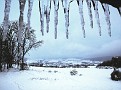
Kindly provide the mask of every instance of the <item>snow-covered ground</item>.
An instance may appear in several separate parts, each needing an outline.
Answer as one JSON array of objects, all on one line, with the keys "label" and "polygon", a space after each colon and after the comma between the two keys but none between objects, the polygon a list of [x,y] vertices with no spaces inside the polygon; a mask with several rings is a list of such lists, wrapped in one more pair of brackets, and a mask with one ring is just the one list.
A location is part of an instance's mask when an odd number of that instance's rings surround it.
[{"label": "snow-covered ground", "polygon": [[114,70],[110,69],[98,69],[93,67],[89,68],[76,68],[76,69],[78,72],[78,74],[73,76],[70,75],[70,71],[71,71],[75,68],[53,68],[35,67],[30,67],[30,69],[28,70],[23,71],[19,71],[16,69],[11,69],[7,72],[0,72],[0,90],[121,90],[121,81],[112,81],[110,78],[110,73]]}]

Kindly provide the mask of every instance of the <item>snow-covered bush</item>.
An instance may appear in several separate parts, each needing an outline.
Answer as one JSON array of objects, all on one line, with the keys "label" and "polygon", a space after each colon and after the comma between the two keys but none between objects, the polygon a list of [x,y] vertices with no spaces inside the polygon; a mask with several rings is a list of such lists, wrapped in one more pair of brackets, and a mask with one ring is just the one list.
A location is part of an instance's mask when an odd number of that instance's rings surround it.
[{"label": "snow-covered bush", "polygon": [[59,72],[55,70],[54,73],[55,73]]},{"label": "snow-covered bush", "polygon": [[79,73],[78,72],[76,69],[74,69],[71,71],[70,72],[71,75],[75,75]]},{"label": "snow-covered bush", "polygon": [[29,65],[28,67],[27,63],[21,63],[20,66],[20,71],[23,66],[23,69],[21,70],[28,70],[29,69]]},{"label": "snow-covered bush", "polygon": [[111,74],[111,79],[116,81],[121,80],[121,72],[117,70],[114,70]]},{"label": "snow-covered bush", "polygon": [[50,70],[47,72],[51,73],[53,71]]}]

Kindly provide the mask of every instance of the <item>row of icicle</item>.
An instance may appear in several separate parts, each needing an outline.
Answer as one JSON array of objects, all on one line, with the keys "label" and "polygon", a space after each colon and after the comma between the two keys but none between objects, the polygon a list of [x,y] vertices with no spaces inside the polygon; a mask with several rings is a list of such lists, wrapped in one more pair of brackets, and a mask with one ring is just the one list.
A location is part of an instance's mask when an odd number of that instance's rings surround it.
[{"label": "row of icicle", "polygon": [[[44,34],[44,16],[46,16],[46,26],[47,24],[46,28],[48,34],[49,30],[49,24],[50,18],[51,2],[53,1],[54,5],[54,18],[55,34],[55,40],[57,37],[57,32],[58,18],[59,2],[59,0],[44,0],[39,0],[39,6],[40,14],[41,30],[43,36]],[[99,16],[98,7],[98,1],[94,0],[86,0],[87,5],[90,19],[90,25],[93,29],[93,19],[91,7],[92,6],[94,7],[95,15],[97,22],[99,30],[99,34],[101,37],[101,28]],[[69,13],[70,3],[74,1],[75,0],[61,0],[65,16],[65,20],[66,36],[67,40],[69,35],[68,29],[69,25]],[[85,27],[84,29],[85,24],[83,12],[83,1],[85,0],[76,0],[79,8],[80,19],[83,33],[84,38],[86,37],[85,34]],[[108,31],[110,37],[111,35],[111,28],[110,17],[110,13],[108,4],[102,4],[104,10],[105,18],[106,16],[106,20],[108,27]]]},{"label": "row of icicle", "polygon": [[[39,0],[39,6],[40,18],[41,32],[43,36],[44,34],[44,17],[46,17],[46,30],[48,34],[49,30],[50,14],[51,8],[51,4],[53,1],[54,5],[54,18],[55,34],[55,40],[57,37],[57,32],[58,18],[59,2],[60,0]],[[82,29],[84,38],[86,37],[85,34],[85,24],[83,12],[83,2],[86,1],[89,15],[90,21],[90,25],[93,29],[93,17],[91,7],[93,6],[95,13],[95,18],[96,18],[99,31],[99,35],[101,36],[101,28],[99,16],[98,7],[98,1],[96,0],[76,0],[77,2],[78,8],[79,6],[79,10],[81,25]],[[9,16],[10,10],[11,0],[5,0],[4,18],[4,25],[3,40],[5,40],[7,34],[9,21]],[[65,21],[66,33],[66,37],[68,40],[69,33],[68,29],[69,25],[69,10],[71,2],[75,1],[73,0],[61,0],[64,12],[65,16]],[[21,43],[21,33],[23,25],[24,9],[26,1],[27,0],[19,0],[20,13],[19,20],[19,31],[18,33],[19,43]],[[111,35],[111,28],[110,17],[110,13],[108,4],[102,4],[103,10],[104,10],[105,18],[107,23],[108,29],[108,33],[110,37]],[[28,32],[30,28],[30,21],[32,9],[33,3],[34,0],[28,0],[28,12],[27,16],[28,20],[27,19],[28,23]]]},{"label": "row of icicle", "polygon": [[[3,35],[3,42],[6,38],[6,36],[8,31],[9,17],[11,2],[11,0],[5,0],[5,5],[4,14],[3,27],[4,28]],[[19,25],[18,38],[18,43],[21,43],[22,37],[21,39],[22,35],[23,25],[24,19],[23,21],[24,15],[24,11],[26,0],[19,0],[19,7],[20,11],[19,20]],[[28,26],[28,32],[30,28],[30,21],[32,9],[33,4],[33,0],[28,0],[28,12],[27,17],[28,21],[27,19],[28,23],[27,24]]]},{"label": "row of icicle", "polygon": [[[22,34],[24,22],[24,11],[26,0],[19,0],[19,7],[20,11],[19,20],[19,29],[17,34],[18,36],[17,37],[18,39],[18,43],[17,41],[18,45],[18,54],[17,57],[19,61],[21,57],[20,57],[22,54],[21,50],[22,52],[22,42],[23,38]],[[5,6],[4,13],[3,28],[4,28],[3,33],[3,41],[6,40],[7,33],[9,29],[8,27],[9,21],[9,17],[11,2],[11,0],[5,0]],[[30,21],[32,8],[33,4],[33,0],[28,0],[28,12],[27,17],[28,21],[27,19],[28,23],[27,24],[28,28],[28,32],[29,32],[30,26]]]}]

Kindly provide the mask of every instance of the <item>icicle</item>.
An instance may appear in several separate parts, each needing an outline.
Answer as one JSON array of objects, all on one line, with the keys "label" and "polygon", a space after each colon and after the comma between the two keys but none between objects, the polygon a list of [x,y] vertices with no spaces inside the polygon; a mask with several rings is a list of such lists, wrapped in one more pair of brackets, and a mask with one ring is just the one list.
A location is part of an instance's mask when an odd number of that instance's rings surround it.
[{"label": "icicle", "polygon": [[25,37],[22,36],[23,30],[23,24],[24,20],[23,22],[24,13],[24,9],[26,1],[27,0],[19,0],[19,7],[20,11],[19,22],[18,35],[18,52],[17,57],[18,55],[17,60],[21,60],[22,50],[23,52],[22,45],[22,39]]},{"label": "icicle", "polygon": [[95,13],[95,17],[97,20],[98,27],[99,31],[99,35],[101,36],[101,29],[99,16],[98,9],[98,1],[92,0],[93,5],[94,7]]},{"label": "icicle", "polygon": [[111,28],[110,17],[110,13],[108,4],[102,4],[104,9],[104,13],[106,17],[106,21],[108,26],[108,33],[110,37],[111,35]]},{"label": "icicle", "polygon": [[51,0],[39,0],[39,7],[40,15],[41,29],[42,35],[44,35],[44,15],[46,15],[46,23],[47,27],[46,25],[47,34],[49,32],[49,28],[50,16],[51,4]]},{"label": "icicle", "polygon": [[83,32],[84,39],[85,37],[85,32],[84,25],[85,25],[83,13],[83,0],[77,0],[77,4],[79,5],[79,11],[81,19],[81,23]]},{"label": "icicle", "polygon": [[120,14],[121,16],[121,7],[119,7]]},{"label": "icicle", "polygon": [[20,43],[21,45],[22,37],[23,25],[23,19],[24,15],[23,17],[24,13],[24,9],[26,1],[27,0],[19,0],[20,12],[19,20],[19,24],[18,37],[18,43]]},{"label": "icicle", "polygon": [[59,0],[53,0],[54,4],[54,13],[55,17],[54,15],[55,18],[54,19],[55,31],[55,39],[57,39],[57,30],[58,18],[58,14],[59,4]]},{"label": "icicle", "polygon": [[119,6],[118,11],[121,17],[121,6],[120,8]]},{"label": "icicle", "polygon": [[91,7],[91,0],[86,0],[88,9],[88,11],[90,19],[90,25],[93,29],[93,19]]},{"label": "icicle", "polygon": [[28,31],[30,28],[30,21],[32,9],[33,4],[33,0],[28,0],[28,12],[27,16],[28,20],[28,25],[27,23],[28,27]]},{"label": "icicle", "polygon": [[51,4],[51,0],[49,0],[45,3],[47,3],[45,7],[46,7],[45,13],[46,15],[46,21],[47,27],[46,25],[47,34],[49,32],[49,28],[50,16]]},{"label": "icicle", "polygon": [[44,35],[44,0],[39,0],[39,6],[40,16],[41,28],[42,35]]},{"label": "icicle", "polygon": [[11,0],[5,0],[5,4],[4,15],[3,28],[4,28],[3,33],[3,42],[6,38],[6,37],[8,30],[9,19],[9,15],[10,11]]},{"label": "icicle", "polygon": [[66,32],[66,37],[68,40],[68,34],[69,34],[68,30],[69,24],[69,12],[70,2],[71,4],[72,0],[62,0],[62,4],[64,9],[65,18],[65,22]]}]

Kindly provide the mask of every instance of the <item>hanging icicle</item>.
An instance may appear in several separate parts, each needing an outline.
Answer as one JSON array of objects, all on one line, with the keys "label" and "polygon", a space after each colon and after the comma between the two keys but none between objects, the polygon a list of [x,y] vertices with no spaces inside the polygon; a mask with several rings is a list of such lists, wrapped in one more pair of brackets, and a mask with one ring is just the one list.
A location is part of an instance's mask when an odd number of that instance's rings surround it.
[{"label": "hanging icicle", "polygon": [[62,0],[62,5],[64,9],[65,18],[65,22],[66,32],[66,37],[68,40],[68,34],[69,34],[68,30],[69,24],[69,13],[70,3],[74,0]]},{"label": "hanging icicle", "polygon": [[46,15],[46,28],[47,34],[49,32],[49,28],[50,16],[51,4],[51,0],[49,0],[46,2],[44,14]]},{"label": "hanging icicle", "polygon": [[3,27],[4,28],[3,33],[3,42],[6,38],[6,37],[8,30],[9,19],[9,15],[10,11],[11,0],[5,0],[5,5],[4,14]]},{"label": "hanging icicle", "polygon": [[82,29],[83,33],[83,37],[85,38],[85,30],[84,25],[85,25],[83,13],[83,0],[77,0],[77,3],[79,7],[79,12],[81,20]]},{"label": "hanging icicle", "polygon": [[58,19],[58,14],[59,4],[59,0],[53,0],[54,4],[54,16],[55,14],[54,19],[55,31],[55,39],[57,39],[57,31]]},{"label": "hanging icicle", "polygon": [[21,45],[22,37],[23,25],[23,21],[24,13],[24,9],[26,1],[27,0],[19,0],[20,13],[19,20],[19,24],[18,37],[18,43],[20,43]]},{"label": "hanging icicle", "polygon": [[100,37],[101,35],[101,29],[99,16],[98,9],[98,1],[92,0],[92,1],[94,8],[95,13],[95,17],[97,21],[99,32]]},{"label": "hanging icicle", "polygon": [[121,6],[120,8],[119,6],[118,11],[121,17]]},{"label": "hanging icicle", "polygon": [[41,28],[42,35],[44,35],[44,0],[39,0],[39,6],[40,16]]},{"label": "hanging icicle", "polygon": [[39,0],[39,7],[40,15],[41,29],[42,35],[44,35],[44,16],[46,16],[46,23],[47,27],[46,25],[47,34],[49,32],[49,28],[50,16],[51,4],[51,0]]},{"label": "hanging icicle", "polygon": [[49,28],[50,16],[51,4],[51,0],[49,0],[46,2],[45,11],[46,12],[44,12],[46,16],[46,21],[47,27],[46,25],[47,34],[49,32]]},{"label": "hanging icicle", "polygon": [[27,16],[28,20],[28,25],[27,23],[28,27],[28,32],[30,28],[30,21],[32,9],[33,4],[33,0],[28,0],[28,12]]},{"label": "hanging icicle", "polygon": [[91,0],[86,0],[88,9],[88,11],[90,19],[90,25],[93,29],[93,19],[91,7]]},{"label": "hanging icicle", "polygon": [[19,22],[18,35],[17,39],[18,37],[18,49],[17,60],[21,60],[22,52],[23,51],[22,46],[22,42],[23,36],[22,35],[23,31],[23,27],[24,19],[23,21],[24,15],[24,11],[26,0],[19,0],[19,7],[20,11]]},{"label": "hanging icicle", "polygon": [[102,5],[104,9],[104,13],[106,17],[106,21],[108,26],[108,33],[110,37],[111,35],[111,28],[110,17],[110,13],[108,4],[102,4]]},{"label": "hanging icicle", "polygon": [[119,12],[121,17],[121,7],[119,7]]}]

